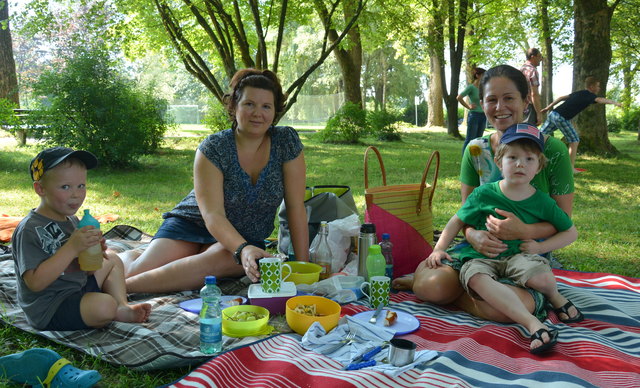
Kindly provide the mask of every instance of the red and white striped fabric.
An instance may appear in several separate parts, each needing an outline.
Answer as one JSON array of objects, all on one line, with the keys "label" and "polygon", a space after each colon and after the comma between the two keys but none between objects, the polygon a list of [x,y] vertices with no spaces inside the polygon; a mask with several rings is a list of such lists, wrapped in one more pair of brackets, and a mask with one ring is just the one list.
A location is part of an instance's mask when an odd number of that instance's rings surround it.
[{"label": "red and white striped fabric", "polygon": [[[298,336],[292,333],[274,336],[247,346],[226,352],[210,360],[170,387],[386,387],[446,387],[450,386],[471,387],[494,385],[585,387],[640,387],[640,280],[607,274],[588,273],[554,270],[562,293],[580,307],[586,318],[583,322],[569,326],[560,322],[555,314],[550,313],[546,323],[559,329],[559,340],[553,351],[539,357],[529,353],[529,341],[523,328],[517,325],[484,321],[462,312],[422,303],[409,293],[399,293],[392,296],[391,307],[414,314],[421,323],[420,330],[402,337],[417,343],[418,349],[431,349],[440,352],[439,356],[425,365],[423,369],[414,368],[396,378],[391,378],[381,373],[364,369],[355,371],[343,371],[341,364],[324,356],[302,349]],[[351,315],[369,308],[362,305],[350,304],[343,306],[343,314]]]}]

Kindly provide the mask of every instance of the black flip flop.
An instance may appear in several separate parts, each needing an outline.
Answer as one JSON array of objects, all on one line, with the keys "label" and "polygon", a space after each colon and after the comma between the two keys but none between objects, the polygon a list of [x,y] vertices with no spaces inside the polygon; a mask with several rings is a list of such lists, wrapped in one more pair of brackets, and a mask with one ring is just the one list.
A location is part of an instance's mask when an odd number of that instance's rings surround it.
[{"label": "black flip flop", "polygon": [[[559,320],[564,323],[576,323],[580,322],[584,320],[584,316],[580,310],[569,300],[566,304],[556,309],[553,309],[554,313],[558,316]],[[570,318],[569,309],[572,307],[576,308],[577,314],[572,318]],[[560,314],[565,314],[569,319],[562,319]]]},{"label": "black flip flop", "polygon": [[[530,353],[535,354],[539,354],[545,352],[549,350],[557,343],[558,333],[558,329],[549,329],[541,328],[530,336],[531,341],[538,339],[543,344],[533,349],[530,349]],[[549,341],[545,343],[542,336],[545,332],[549,337]]]}]

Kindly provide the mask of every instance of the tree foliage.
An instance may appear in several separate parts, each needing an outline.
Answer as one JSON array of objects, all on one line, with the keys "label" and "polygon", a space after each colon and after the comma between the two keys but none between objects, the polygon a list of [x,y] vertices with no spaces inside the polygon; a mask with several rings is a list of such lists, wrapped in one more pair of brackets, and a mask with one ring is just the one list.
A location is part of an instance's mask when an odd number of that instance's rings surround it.
[{"label": "tree foliage", "polygon": [[[181,2],[164,0],[154,0],[153,4],[160,22],[173,47],[187,70],[200,82],[220,101],[226,91],[224,85],[240,67],[268,68],[278,73],[284,40],[287,35],[293,33],[296,22],[306,22],[311,15],[315,15],[313,2],[305,1],[259,1],[185,0]],[[314,62],[285,87],[289,97],[285,111],[294,103],[299,92],[311,73],[321,65],[329,55],[343,40],[359,16],[364,6],[364,0],[356,0],[353,16],[345,20],[340,20],[337,8],[342,5],[343,0],[329,1],[317,0],[326,5],[327,12],[319,16],[324,29],[319,40],[320,52]],[[149,16],[147,1],[137,1],[128,5],[131,9]],[[330,38],[334,31],[336,35],[334,40]]]},{"label": "tree foliage", "polygon": [[317,134],[321,141],[327,143],[336,143],[353,144],[358,143],[359,139],[367,133],[367,114],[365,110],[357,104],[347,101],[328,121],[325,128]]},{"label": "tree foliage", "polygon": [[61,145],[92,151],[103,164],[120,167],[130,165],[141,155],[157,150],[167,126],[163,118],[166,110],[166,102],[155,97],[150,92],[136,88],[135,84],[121,75],[122,71],[110,60],[108,51],[103,47],[91,48],[77,47],[69,55],[62,64],[44,72],[34,87],[37,94],[49,97],[38,106],[38,114],[33,114],[32,120],[38,123],[35,134],[50,145]]}]

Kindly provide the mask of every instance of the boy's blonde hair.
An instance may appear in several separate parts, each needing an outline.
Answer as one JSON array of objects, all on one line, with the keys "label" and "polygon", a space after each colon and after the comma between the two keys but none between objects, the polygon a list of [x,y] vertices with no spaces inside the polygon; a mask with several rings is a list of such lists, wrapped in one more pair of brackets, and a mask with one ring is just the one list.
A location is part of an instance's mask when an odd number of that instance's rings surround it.
[{"label": "boy's blonde hair", "polygon": [[537,144],[533,140],[525,139],[518,139],[508,143],[500,143],[496,151],[494,158],[496,165],[501,165],[502,160],[508,149],[515,146],[519,147],[526,151],[534,153],[538,156],[539,163],[538,172],[542,170],[547,164],[548,160]]}]

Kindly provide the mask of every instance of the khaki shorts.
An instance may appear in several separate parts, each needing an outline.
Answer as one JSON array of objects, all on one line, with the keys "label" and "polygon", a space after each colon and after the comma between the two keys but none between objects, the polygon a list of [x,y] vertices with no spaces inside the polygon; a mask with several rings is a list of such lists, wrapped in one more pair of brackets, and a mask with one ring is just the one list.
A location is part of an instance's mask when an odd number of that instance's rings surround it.
[{"label": "khaki shorts", "polygon": [[464,289],[475,298],[480,299],[478,295],[468,287],[468,283],[472,276],[479,274],[485,274],[490,276],[495,280],[502,278],[508,278],[521,287],[526,288],[526,282],[533,277],[542,273],[551,272],[549,260],[539,255],[521,253],[512,256],[498,259],[473,259],[466,262],[460,270],[460,280]]}]

